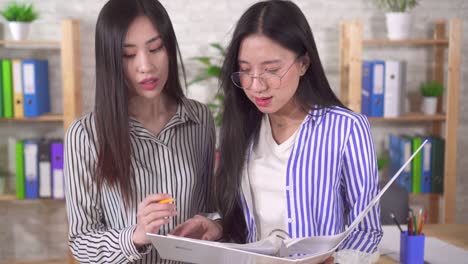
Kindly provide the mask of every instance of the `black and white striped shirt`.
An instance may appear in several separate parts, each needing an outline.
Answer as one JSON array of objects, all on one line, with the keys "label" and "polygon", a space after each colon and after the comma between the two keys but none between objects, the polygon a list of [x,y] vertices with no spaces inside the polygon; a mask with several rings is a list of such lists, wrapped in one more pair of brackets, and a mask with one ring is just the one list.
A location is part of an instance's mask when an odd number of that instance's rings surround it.
[{"label": "black and white striped shirt", "polygon": [[65,142],[65,174],[67,210],[69,225],[69,244],[74,256],[82,263],[126,263],[135,261],[135,263],[175,263],[160,259],[155,249],[151,247],[144,253],[139,253],[133,243],[132,238],[136,226],[138,204],[148,195],[156,193],[169,193],[176,199],[177,214],[168,225],[162,227],[160,233],[165,234],[197,213],[210,211],[208,202],[211,202],[211,191],[213,170],[215,135],[213,118],[208,108],[200,103],[184,98],[177,108],[177,112],[157,136],[153,134],[134,118],[130,118],[130,137],[133,154],[131,158],[131,168],[135,176],[136,190],[129,210],[124,210],[122,195],[118,190],[107,185],[98,191],[94,179],[97,160],[97,139],[93,113],[89,114],[74,122],[67,131]]}]

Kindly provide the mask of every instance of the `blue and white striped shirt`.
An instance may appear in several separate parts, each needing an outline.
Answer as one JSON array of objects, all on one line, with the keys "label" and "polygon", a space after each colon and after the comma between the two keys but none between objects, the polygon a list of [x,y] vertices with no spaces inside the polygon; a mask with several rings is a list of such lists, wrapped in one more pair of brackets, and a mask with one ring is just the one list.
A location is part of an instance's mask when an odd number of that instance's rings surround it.
[{"label": "blue and white striped shirt", "polygon": [[[293,238],[316,236],[326,236],[338,234],[345,230],[345,226],[351,223],[379,191],[378,172],[374,147],[371,136],[369,123],[366,117],[343,108],[337,107],[333,107],[325,109],[312,110],[300,127],[295,143],[290,155],[287,165],[285,188],[288,230],[289,235]],[[376,249],[382,235],[382,231],[380,223],[380,206],[375,206],[348,237],[344,243],[340,246],[340,250],[347,249],[354,250],[364,253],[373,253]],[[245,167],[242,184],[242,203],[248,229],[248,242],[253,242],[258,239],[252,205],[249,185],[245,179],[247,174]]]}]

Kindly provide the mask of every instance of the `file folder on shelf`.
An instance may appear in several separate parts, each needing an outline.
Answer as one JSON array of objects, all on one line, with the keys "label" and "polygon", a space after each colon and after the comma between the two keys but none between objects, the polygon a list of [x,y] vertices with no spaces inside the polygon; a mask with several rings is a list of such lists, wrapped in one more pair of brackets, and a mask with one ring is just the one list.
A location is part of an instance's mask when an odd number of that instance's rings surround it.
[{"label": "file folder on shelf", "polygon": [[63,163],[63,151],[64,151],[62,142],[52,142],[50,146],[51,153],[52,175],[52,195],[54,199],[64,199],[64,186]]},{"label": "file folder on shelf", "polygon": [[24,152],[25,174],[25,197],[28,199],[35,199],[39,197],[39,188],[38,157],[39,145],[37,141],[33,140],[28,140],[24,142]]},{"label": "file folder on shelf", "polygon": [[368,116],[377,117],[382,117],[384,114],[384,103],[385,81],[385,65],[384,61],[363,61],[362,68],[362,113]]},{"label": "file folder on shelf", "polygon": [[15,145],[16,153],[16,184],[16,198],[19,199],[24,199],[25,197],[25,182],[24,151],[24,142],[22,141],[17,141]]},{"label": "file folder on shelf", "polygon": [[400,116],[404,111],[404,94],[406,81],[405,77],[406,73],[406,61],[398,61],[386,60],[385,63],[385,82],[384,105],[384,117],[396,117]]},{"label": "file folder on shelf", "polygon": [[14,102],[14,117],[19,118],[25,117],[24,116],[24,109],[23,100],[24,102],[23,93],[23,89],[22,68],[22,61],[20,60],[13,60],[12,63],[12,68],[13,88],[14,94],[13,98]]},{"label": "file folder on shelf", "polygon": [[51,179],[52,175],[51,170],[50,142],[46,139],[42,139],[39,144],[39,197],[44,198],[51,198],[52,194],[52,186]]},{"label": "file folder on shelf", "polygon": [[12,77],[11,60],[7,59],[3,59],[1,62],[2,66],[2,70],[1,72],[2,76],[3,98],[3,117],[8,118],[13,118],[14,115],[13,110],[13,94]]},{"label": "file folder on shelf", "polygon": [[50,99],[49,88],[48,65],[48,60],[24,60],[22,63],[23,85],[24,103],[24,117],[37,117],[46,113],[50,112]]}]

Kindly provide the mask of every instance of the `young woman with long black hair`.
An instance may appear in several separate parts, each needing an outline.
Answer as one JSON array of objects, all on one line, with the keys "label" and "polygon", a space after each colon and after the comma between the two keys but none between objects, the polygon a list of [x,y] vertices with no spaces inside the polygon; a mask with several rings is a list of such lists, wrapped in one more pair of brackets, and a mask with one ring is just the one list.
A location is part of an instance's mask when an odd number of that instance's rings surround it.
[{"label": "young woman with long black hair", "polygon": [[[219,165],[215,179],[218,208],[222,217],[222,234],[224,239],[241,243],[252,242],[264,238],[276,230],[282,230],[294,238],[301,237],[333,235],[343,232],[346,225],[352,222],[378,192],[379,188],[375,151],[367,118],[346,108],[333,93],[323,70],[311,29],[302,11],[291,1],[272,0],[259,2],[250,7],[239,19],[228,48],[222,70],[221,82],[225,95],[223,122],[220,135],[220,148]],[[376,205],[336,252],[335,261],[339,263],[368,263],[372,261],[382,234],[379,216],[380,207]],[[212,229],[207,228],[209,221],[198,216],[176,229],[175,234],[186,236],[201,230],[212,233],[210,237],[220,236],[220,226]]]},{"label": "young woman with long black hair", "polygon": [[[172,24],[164,7],[157,0],[110,0],[103,7],[97,20],[95,40],[96,68],[96,90],[94,111],[74,122],[67,131],[65,142],[65,169],[66,197],[69,226],[69,245],[76,259],[83,263],[173,263],[161,259],[146,236],[146,232],[166,234],[177,225],[199,213],[210,211],[215,138],[213,117],[207,107],[184,97],[178,73],[178,47]],[[157,202],[170,197],[175,199],[175,204],[161,204]]]}]

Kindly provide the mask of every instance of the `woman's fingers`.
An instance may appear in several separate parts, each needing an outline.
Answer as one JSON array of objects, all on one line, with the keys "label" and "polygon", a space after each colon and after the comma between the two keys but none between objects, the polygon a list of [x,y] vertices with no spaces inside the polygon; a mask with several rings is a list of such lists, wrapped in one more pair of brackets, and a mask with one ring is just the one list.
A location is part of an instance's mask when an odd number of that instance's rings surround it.
[{"label": "woman's fingers", "polygon": [[200,239],[203,232],[203,228],[198,221],[193,221],[193,219],[191,219],[180,225],[174,230],[170,233],[177,236],[185,237],[196,238]]},{"label": "woman's fingers", "polygon": [[155,220],[163,218],[169,218],[178,214],[177,213],[176,211],[170,211],[164,210],[166,211],[154,211],[151,213],[142,218],[144,224],[148,225],[149,224]]},{"label": "woman's fingers", "polygon": [[139,205],[139,210],[146,207],[151,204],[156,203],[159,201],[173,197],[169,194],[149,194]]},{"label": "woman's fingers", "polygon": [[170,219],[168,218],[163,218],[161,219],[157,219],[151,222],[147,225],[145,227],[145,232],[148,233],[158,233],[160,229],[160,227],[164,225],[169,223]]},{"label": "woman's fingers", "polygon": [[145,217],[155,212],[163,211],[174,212],[176,211],[176,206],[173,204],[162,204],[152,203],[141,209],[143,210],[139,211],[141,212],[141,216]]},{"label": "woman's fingers", "polygon": [[157,233],[159,230],[160,226],[167,224],[172,219],[170,218],[178,214],[177,213],[176,211],[170,211],[164,210],[166,211],[155,211],[147,215],[141,219],[141,221],[144,226],[145,233],[146,232]]},{"label": "woman's fingers", "polygon": [[334,264],[334,258],[333,257],[329,257],[324,263],[325,264]]}]

